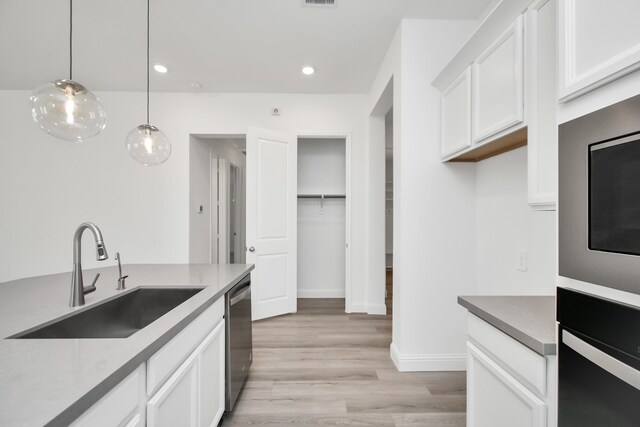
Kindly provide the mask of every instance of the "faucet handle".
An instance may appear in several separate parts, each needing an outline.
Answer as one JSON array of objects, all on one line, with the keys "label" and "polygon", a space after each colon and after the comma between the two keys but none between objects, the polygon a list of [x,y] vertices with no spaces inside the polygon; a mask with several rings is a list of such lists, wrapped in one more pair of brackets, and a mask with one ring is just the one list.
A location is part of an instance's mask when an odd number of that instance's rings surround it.
[{"label": "faucet handle", "polygon": [[95,286],[97,281],[100,276],[100,273],[97,273],[92,283],[89,287],[84,287],[83,289],[83,293],[86,294],[96,291],[96,286]]},{"label": "faucet handle", "polygon": [[118,285],[116,289],[117,290],[125,290],[126,288],[125,283],[125,279],[129,277],[127,274],[126,276],[120,277],[118,280]]}]

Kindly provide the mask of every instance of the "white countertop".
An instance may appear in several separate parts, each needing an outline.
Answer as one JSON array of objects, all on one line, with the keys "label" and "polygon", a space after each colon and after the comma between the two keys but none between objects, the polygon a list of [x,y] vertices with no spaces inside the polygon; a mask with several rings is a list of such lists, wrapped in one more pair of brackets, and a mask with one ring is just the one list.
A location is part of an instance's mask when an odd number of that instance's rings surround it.
[{"label": "white countertop", "polygon": [[[115,266],[84,271],[85,282],[89,284],[97,272],[101,273],[96,292],[86,295],[86,306],[69,308],[70,273],[55,274],[0,283],[0,355],[0,426],[67,425],[133,371],[253,269],[253,265],[163,264],[159,265],[123,265],[123,274],[128,275],[126,291],[116,291],[118,272]],[[141,286],[205,286],[204,290],[148,326],[127,338],[121,339],[6,339],[10,336],[52,320],[60,318]]]}]

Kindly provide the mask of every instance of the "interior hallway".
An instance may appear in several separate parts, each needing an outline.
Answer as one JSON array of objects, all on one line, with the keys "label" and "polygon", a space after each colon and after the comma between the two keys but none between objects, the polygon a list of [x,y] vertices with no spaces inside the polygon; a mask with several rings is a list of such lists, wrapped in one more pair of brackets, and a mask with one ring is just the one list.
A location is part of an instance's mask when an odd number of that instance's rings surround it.
[{"label": "interior hallway", "polygon": [[248,381],[232,415],[223,420],[222,426],[258,426],[262,427],[291,426],[384,426],[465,427],[466,383],[465,372],[399,373],[388,355],[391,341],[391,316],[372,316],[361,314],[344,314],[344,299],[298,299],[298,313],[255,322],[253,326],[254,342],[254,361]]}]

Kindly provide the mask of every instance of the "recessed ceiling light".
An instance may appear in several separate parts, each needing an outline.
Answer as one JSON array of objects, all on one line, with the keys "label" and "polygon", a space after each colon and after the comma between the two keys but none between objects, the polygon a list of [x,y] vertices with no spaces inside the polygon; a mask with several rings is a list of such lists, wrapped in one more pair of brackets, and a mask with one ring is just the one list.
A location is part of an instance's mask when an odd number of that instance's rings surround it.
[{"label": "recessed ceiling light", "polygon": [[165,66],[161,64],[155,64],[154,66],[154,70],[160,73],[164,73],[163,74],[168,72],[168,68]]},{"label": "recessed ceiling light", "polygon": [[309,66],[304,66],[302,69],[302,73],[306,75],[312,75],[315,73],[315,69],[313,67]]}]

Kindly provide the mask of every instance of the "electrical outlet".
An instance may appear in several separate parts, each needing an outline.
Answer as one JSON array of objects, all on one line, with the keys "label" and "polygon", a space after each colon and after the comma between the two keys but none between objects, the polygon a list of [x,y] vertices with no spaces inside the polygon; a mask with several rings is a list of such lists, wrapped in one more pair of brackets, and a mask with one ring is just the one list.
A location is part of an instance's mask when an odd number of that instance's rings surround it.
[{"label": "electrical outlet", "polygon": [[516,267],[518,271],[526,272],[527,270],[528,259],[528,255],[526,251],[521,249],[518,253],[517,262],[517,267]]}]

